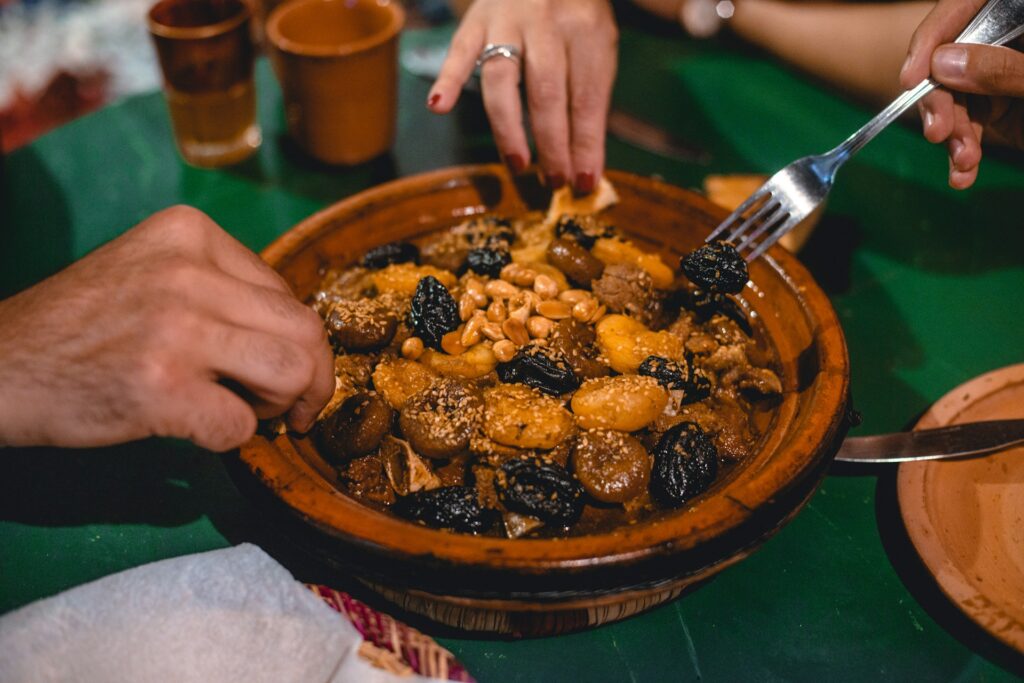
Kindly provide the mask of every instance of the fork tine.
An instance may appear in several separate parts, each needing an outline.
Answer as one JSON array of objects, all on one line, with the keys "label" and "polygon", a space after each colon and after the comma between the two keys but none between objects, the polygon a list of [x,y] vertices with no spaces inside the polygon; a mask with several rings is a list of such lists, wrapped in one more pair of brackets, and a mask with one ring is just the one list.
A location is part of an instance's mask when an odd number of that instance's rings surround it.
[{"label": "fork tine", "polygon": [[756,205],[762,199],[769,194],[763,185],[747,199],[735,210],[705,239],[707,243],[719,238],[733,222],[741,218],[744,213]]},{"label": "fork tine", "polygon": [[740,251],[752,244],[757,238],[774,226],[776,222],[781,216],[784,220],[789,216],[789,212],[784,209],[781,202],[779,202],[769,216],[763,218],[761,224],[741,241],[736,247],[737,251]]},{"label": "fork tine", "polygon": [[764,253],[773,245],[791,228],[793,223],[792,216],[789,216],[779,227],[766,237],[761,243],[756,246],[746,258],[748,262],[753,261]]},{"label": "fork tine", "polygon": [[736,247],[738,251],[747,241],[742,239],[750,229],[763,224],[769,217],[774,218],[778,211],[781,207],[781,203],[777,201],[774,197],[770,197],[757,211],[750,216],[739,226],[731,232],[729,239]]}]

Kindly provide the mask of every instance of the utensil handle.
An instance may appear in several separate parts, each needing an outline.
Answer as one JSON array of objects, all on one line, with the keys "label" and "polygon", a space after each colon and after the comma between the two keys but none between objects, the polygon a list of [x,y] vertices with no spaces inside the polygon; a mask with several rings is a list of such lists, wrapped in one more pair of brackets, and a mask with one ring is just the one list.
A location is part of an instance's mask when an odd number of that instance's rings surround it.
[{"label": "utensil handle", "polygon": [[955,42],[977,44],[1002,45],[1024,33],[1024,0],[990,0],[978,13],[971,22],[958,37]]},{"label": "utensil handle", "polygon": [[[954,42],[977,44],[1002,45],[1024,33],[1024,0],[989,0]],[[833,158],[837,167],[859,150],[921,98],[939,86],[933,79],[925,79],[913,88],[904,92],[860,129],[826,155]]]},{"label": "utensil handle", "polygon": [[930,78],[922,81],[915,87],[902,93],[885,108],[858,130],[826,155],[835,158],[839,165],[858,151],[920,99],[938,87],[938,83]]}]

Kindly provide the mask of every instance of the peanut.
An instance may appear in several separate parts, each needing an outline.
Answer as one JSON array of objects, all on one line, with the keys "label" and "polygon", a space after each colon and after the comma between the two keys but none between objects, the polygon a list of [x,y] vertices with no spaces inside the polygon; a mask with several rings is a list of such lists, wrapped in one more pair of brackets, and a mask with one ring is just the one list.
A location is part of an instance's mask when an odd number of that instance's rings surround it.
[{"label": "peanut", "polygon": [[442,350],[452,356],[457,356],[464,352],[466,348],[461,342],[462,335],[460,329],[443,335],[441,342],[441,346]]},{"label": "peanut", "polygon": [[492,322],[487,322],[480,328],[480,332],[483,337],[496,342],[505,339],[505,335],[503,331],[500,323]]},{"label": "peanut", "polygon": [[468,348],[480,342],[481,338],[481,329],[486,322],[486,318],[481,312],[477,311],[466,323],[459,341],[464,347]]},{"label": "peanut", "polygon": [[486,311],[486,316],[489,321],[496,323],[502,323],[507,317],[507,308],[499,299],[491,302]]},{"label": "peanut", "polygon": [[547,338],[552,330],[553,326],[552,320],[541,316],[533,316],[528,319],[526,325],[528,331],[531,337],[538,338]]},{"label": "peanut", "polygon": [[460,297],[458,305],[460,318],[463,322],[469,320],[473,313],[477,308],[477,306],[472,295],[468,291]]},{"label": "peanut", "polygon": [[572,317],[582,322],[587,322],[592,318],[598,309],[598,305],[595,299],[590,297],[580,300],[573,305],[572,312]]},{"label": "peanut", "polygon": [[492,350],[497,361],[502,363],[509,362],[514,356],[516,352],[516,347],[514,343],[507,339],[503,339],[494,343]]},{"label": "peanut", "polygon": [[537,306],[537,312],[547,318],[554,320],[562,320],[571,316],[572,312],[568,304],[558,301],[549,300],[540,302]]},{"label": "peanut", "polygon": [[562,292],[558,296],[558,300],[568,304],[573,305],[581,301],[592,298],[588,291],[580,289],[569,289]]},{"label": "peanut", "polygon": [[502,330],[509,339],[518,346],[522,346],[529,342],[530,338],[524,323],[517,317],[511,317],[502,324]]},{"label": "peanut", "polygon": [[558,295],[559,289],[558,285],[554,279],[548,275],[541,274],[536,276],[533,285],[534,291],[543,299],[553,299]]},{"label": "peanut", "polygon": [[503,280],[499,279],[489,281],[484,287],[485,293],[493,299],[506,299],[511,297],[520,291],[512,284]]},{"label": "peanut", "polygon": [[404,358],[411,360],[415,360],[423,354],[424,346],[422,340],[418,337],[413,336],[406,339],[402,344],[401,349],[401,353]]}]

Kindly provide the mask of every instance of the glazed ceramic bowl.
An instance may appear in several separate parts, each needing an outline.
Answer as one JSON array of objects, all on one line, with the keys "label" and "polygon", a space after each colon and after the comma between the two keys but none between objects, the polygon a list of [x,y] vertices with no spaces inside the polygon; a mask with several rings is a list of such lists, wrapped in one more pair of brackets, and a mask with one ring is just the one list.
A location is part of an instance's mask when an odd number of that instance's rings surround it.
[{"label": "glazed ceramic bowl", "polygon": [[[423,527],[366,507],[342,492],[335,474],[307,437],[256,437],[239,451],[242,488],[275,510],[277,519],[289,524],[291,536],[403,607],[458,628],[511,635],[540,635],[578,629],[629,616],[680,594],[685,587],[747,556],[797,512],[817,486],[845,430],[848,383],[848,359],[843,334],[831,305],[805,269],[783,249],[774,249],[750,266],[752,284],[741,295],[750,315],[756,316],[779,358],[784,393],[758,451],[685,507],[605,533],[560,539],[502,539],[450,533]],[[514,182],[500,165],[453,168],[399,180],[348,198],[306,219],[268,247],[262,256],[286,278],[301,299],[314,293],[325,267],[353,263],[372,245],[421,236],[482,212],[512,215],[546,207],[550,196],[533,179]],[[670,264],[699,243],[726,213],[694,193],[655,180],[619,172],[607,172],[622,199],[606,215],[647,249],[661,251]]]}]

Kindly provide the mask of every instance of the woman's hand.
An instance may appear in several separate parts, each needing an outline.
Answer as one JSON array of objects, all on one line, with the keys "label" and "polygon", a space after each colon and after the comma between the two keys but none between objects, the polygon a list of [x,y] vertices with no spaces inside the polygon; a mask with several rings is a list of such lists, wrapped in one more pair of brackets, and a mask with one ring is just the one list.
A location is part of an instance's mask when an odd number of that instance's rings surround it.
[{"label": "woman's hand", "polygon": [[1011,48],[979,45],[952,44],[986,0],[940,0],[913,35],[901,76],[901,84],[910,89],[929,75],[949,90],[935,90],[920,101],[925,137],[932,142],[946,144],[950,160],[949,183],[953,188],[964,189],[975,183],[982,155],[981,142],[983,135],[994,141],[1024,149],[1024,59],[1024,55]]},{"label": "woman's hand", "polygon": [[184,438],[216,451],[237,447],[253,436],[258,419],[286,413],[291,427],[307,431],[334,390],[333,360],[321,319],[311,308],[298,302],[278,274],[197,209],[178,206],[158,213],[54,276],[0,303],[0,445],[102,446],[156,435]]},{"label": "woman's hand", "polygon": [[556,189],[570,180],[578,193],[590,193],[603,173],[606,121],[617,62],[617,30],[608,0],[476,0],[469,8],[453,38],[446,60],[428,96],[428,108],[441,115],[453,109],[463,86],[475,68],[476,59],[487,44],[508,44],[520,48],[523,64],[500,56],[490,59],[480,68],[483,99],[499,152],[513,172],[521,172],[530,162],[530,151],[524,126],[519,89],[520,80],[525,80],[526,98],[540,165],[549,186]]}]

